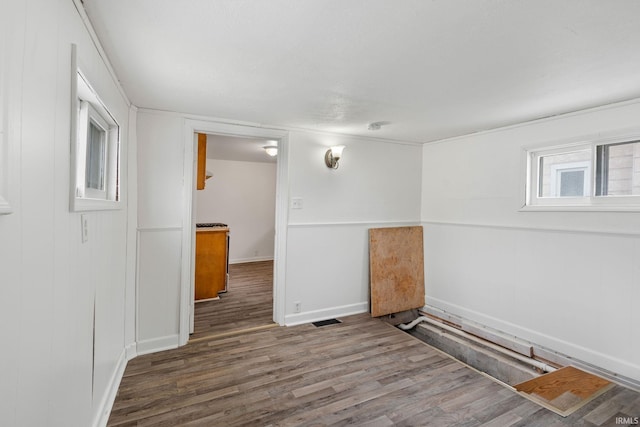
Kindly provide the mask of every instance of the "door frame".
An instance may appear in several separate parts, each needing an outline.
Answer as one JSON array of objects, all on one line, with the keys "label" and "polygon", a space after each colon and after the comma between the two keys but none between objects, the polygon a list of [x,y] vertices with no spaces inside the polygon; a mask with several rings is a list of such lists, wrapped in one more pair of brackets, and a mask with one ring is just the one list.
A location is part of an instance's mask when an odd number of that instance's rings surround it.
[{"label": "door frame", "polygon": [[194,307],[195,246],[195,223],[193,219],[195,196],[195,188],[197,133],[205,133],[232,136],[269,139],[278,141],[278,151],[276,171],[275,230],[274,249],[273,312],[273,321],[284,326],[285,309],[285,278],[289,188],[288,163],[289,154],[288,145],[289,131],[202,120],[185,119],[183,136],[184,152],[183,198],[181,262],[180,311],[179,338],[180,345],[187,344],[193,323]]}]

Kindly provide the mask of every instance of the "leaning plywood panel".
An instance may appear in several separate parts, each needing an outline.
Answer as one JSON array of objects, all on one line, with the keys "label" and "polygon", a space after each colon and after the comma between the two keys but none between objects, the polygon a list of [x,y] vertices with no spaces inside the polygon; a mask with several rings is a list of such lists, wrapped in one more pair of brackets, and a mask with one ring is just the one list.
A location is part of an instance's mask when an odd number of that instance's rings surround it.
[{"label": "leaning plywood panel", "polygon": [[423,307],[425,302],[424,277],[423,230],[421,226],[413,226],[409,227],[399,227],[369,229],[370,272],[371,315],[375,317]]}]

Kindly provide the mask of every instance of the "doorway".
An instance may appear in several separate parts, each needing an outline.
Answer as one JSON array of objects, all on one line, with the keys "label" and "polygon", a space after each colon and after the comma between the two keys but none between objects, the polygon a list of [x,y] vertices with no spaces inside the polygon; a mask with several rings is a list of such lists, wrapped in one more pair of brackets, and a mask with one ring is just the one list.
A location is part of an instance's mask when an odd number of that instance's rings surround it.
[{"label": "doorway", "polygon": [[194,328],[190,337],[190,342],[197,340],[273,326],[273,265],[275,241],[275,221],[277,141],[215,134],[198,134],[198,157],[199,171],[206,171],[204,179],[200,176],[194,198],[193,220],[196,224],[195,285]]},{"label": "doorway", "polygon": [[[186,344],[189,339],[189,333],[194,330],[194,315],[195,311],[194,296],[195,254],[195,214],[196,192],[195,187],[197,140],[196,134],[201,133],[231,137],[275,140],[278,144],[278,153],[276,166],[275,213],[275,232],[273,258],[271,269],[272,275],[273,303],[271,309],[271,320],[280,325],[284,325],[284,304],[287,220],[288,200],[288,132],[279,130],[257,128],[255,127],[194,120],[186,120],[184,135],[185,160],[184,164],[185,178],[183,186],[185,195],[183,216],[184,222],[182,241],[182,264],[180,318],[180,345]],[[246,313],[247,317],[252,313]]]}]

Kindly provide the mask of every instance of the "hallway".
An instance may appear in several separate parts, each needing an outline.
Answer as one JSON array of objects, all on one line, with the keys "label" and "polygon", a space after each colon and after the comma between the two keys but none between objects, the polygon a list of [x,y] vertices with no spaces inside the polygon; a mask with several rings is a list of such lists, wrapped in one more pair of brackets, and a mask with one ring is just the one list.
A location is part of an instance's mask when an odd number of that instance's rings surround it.
[{"label": "hallway", "polygon": [[232,335],[242,331],[259,329],[276,325],[273,321],[273,260],[248,263],[234,264],[229,264],[229,273],[228,292],[220,294],[220,300],[196,302],[195,307],[195,322],[194,332],[190,337],[190,342],[216,337]]}]

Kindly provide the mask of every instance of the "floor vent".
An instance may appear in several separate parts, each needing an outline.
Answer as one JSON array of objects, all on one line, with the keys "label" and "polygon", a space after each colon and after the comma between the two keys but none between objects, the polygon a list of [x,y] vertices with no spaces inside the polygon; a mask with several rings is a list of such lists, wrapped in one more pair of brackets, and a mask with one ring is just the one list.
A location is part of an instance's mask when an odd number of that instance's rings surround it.
[{"label": "floor vent", "polygon": [[342,323],[341,321],[334,318],[325,320],[322,321],[312,322],[313,325],[317,327],[325,326],[333,324],[337,324]]}]

